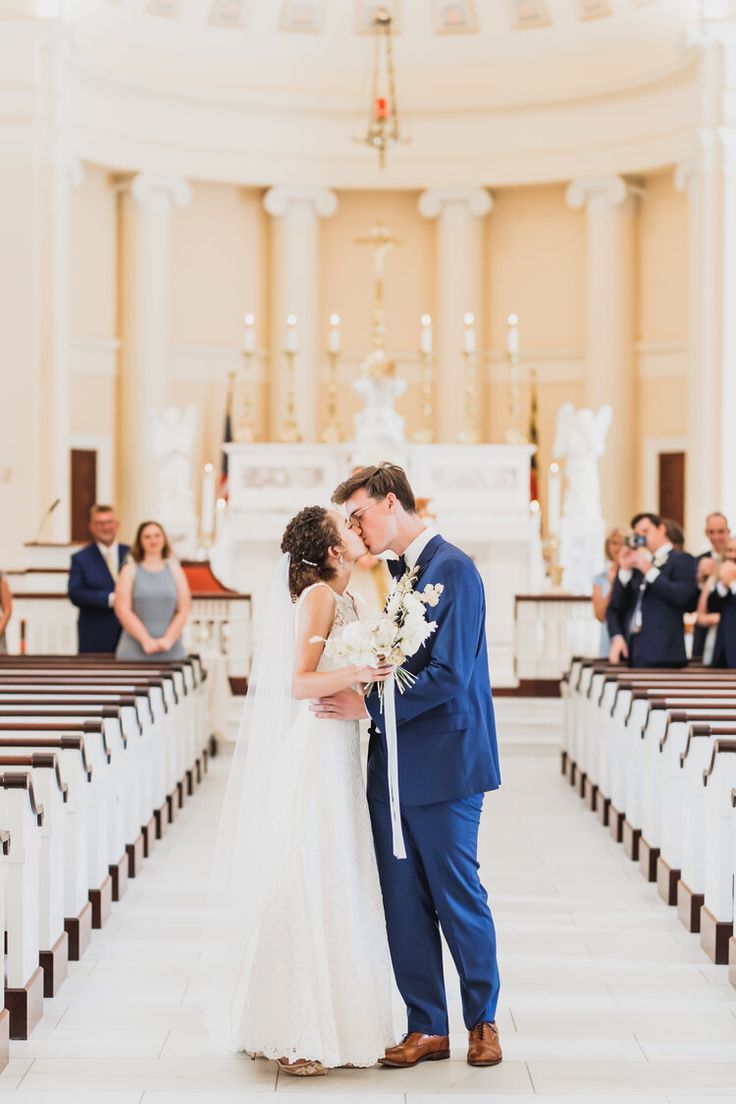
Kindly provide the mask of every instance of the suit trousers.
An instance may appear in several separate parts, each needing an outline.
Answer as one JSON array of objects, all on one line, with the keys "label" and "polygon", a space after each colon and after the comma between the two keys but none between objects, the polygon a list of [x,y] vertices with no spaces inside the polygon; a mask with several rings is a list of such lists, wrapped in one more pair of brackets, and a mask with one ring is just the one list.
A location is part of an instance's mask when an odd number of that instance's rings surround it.
[{"label": "suit trousers", "polygon": [[393,856],[389,805],[380,800],[369,799],[372,828],[386,916],[388,939],[396,981],[408,1011],[408,1031],[439,1035],[448,1035],[448,1014],[442,962],[441,928],[460,977],[463,1014],[466,1027],[495,1019],[499,990],[495,929],[487,897],[478,874],[477,847],[483,793],[446,802],[402,808],[402,822],[407,858],[400,861]]}]

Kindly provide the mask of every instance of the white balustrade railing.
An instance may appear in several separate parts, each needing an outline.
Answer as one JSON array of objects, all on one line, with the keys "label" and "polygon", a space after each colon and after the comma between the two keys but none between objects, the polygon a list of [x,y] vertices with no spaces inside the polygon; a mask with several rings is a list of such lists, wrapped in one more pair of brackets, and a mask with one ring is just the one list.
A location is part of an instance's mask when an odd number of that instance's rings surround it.
[{"label": "white balustrade railing", "polygon": [[519,680],[558,680],[568,668],[573,655],[597,656],[599,653],[601,626],[594,616],[590,597],[580,596],[544,594],[540,595],[517,595],[515,602],[515,643],[516,675]]}]

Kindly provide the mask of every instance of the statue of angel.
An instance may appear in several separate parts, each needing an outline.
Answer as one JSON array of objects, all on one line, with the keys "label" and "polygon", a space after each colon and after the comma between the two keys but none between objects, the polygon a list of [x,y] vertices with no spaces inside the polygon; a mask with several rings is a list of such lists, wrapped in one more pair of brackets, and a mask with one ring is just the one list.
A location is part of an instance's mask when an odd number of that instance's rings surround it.
[{"label": "statue of angel", "polygon": [[558,410],[553,455],[555,459],[564,459],[566,484],[563,500],[563,516],[578,522],[592,522],[600,520],[602,516],[598,462],[605,450],[605,443],[613,414],[611,406],[603,405],[596,414],[589,408],[576,409],[572,403],[566,402]]}]

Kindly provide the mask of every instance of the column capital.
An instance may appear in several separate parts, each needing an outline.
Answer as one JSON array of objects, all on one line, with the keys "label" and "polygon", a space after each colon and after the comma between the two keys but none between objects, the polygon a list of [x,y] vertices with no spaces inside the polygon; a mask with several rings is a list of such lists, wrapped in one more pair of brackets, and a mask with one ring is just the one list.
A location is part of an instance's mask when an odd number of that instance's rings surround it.
[{"label": "column capital", "polygon": [[331,190],[326,188],[298,188],[275,186],[267,191],[263,199],[264,209],[273,217],[282,217],[296,204],[311,206],[315,215],[321,218],[326,218],[331,216],[336,212],[338,205],[337,195]]},{"label": "column capital", "polygon": [[464,207],[467,213],[477,218],[485,216],[492,210],[493,204],[492,194],[484,188],[464,188],[428,189],[421,194],[418,201],[418,208],[421,215],[426,218],[431,219],[440,217],[449,206]]},{"label": "column capital", "polygon": [[135,203],[141,206],[164,207],[185,207],[191,202],[192,190],[188,182],[182,178],[155,175],[143,172],[132,176],[118,178],[118,189],[129,194]]},{"label": "column capital", "polygon": [[628,181],[620,176],[612,175],[607,177],[591,178],[582,178],[574,181],[569,184],[566,191],[566,202],[569,207],[576,210],[587,207],[593,202],[598,206],[621,207],[630,201],[639,197],[643,192],[643,187],[639,184]]}]

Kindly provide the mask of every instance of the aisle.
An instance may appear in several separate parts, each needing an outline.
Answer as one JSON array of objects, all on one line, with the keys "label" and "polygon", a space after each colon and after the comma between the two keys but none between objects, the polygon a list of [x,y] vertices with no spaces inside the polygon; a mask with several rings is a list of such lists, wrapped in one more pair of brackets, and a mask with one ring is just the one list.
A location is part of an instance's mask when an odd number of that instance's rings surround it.
[{"label": "aisle", "polygon": [[474,1070],[465,1065],[465,1036],[453,996],[453,1062],[429,1063],[408,1071],[340,1071],[310,1082],[276,1076],[274,1066],[212,1049],[199,1023],[196,961],[207,865],[228,762],[218,757],[205,783],[190,802],[93,943],[82,963],[72,964],[70,976],[29,1042],[12,1044],[13,1060],[0,1079],[0,1091],[14,1091],[27,1104],[141,1104],[231,1104],[275,1091],[351,1098],[375,1095],[389,1104],[423,1104],[439,1091],[447,1098],[479,1093],[504,1099],[627,1101],[631,1104],[697,1101],[708,1095],[736,1104],[736,991],[728,983],[725,968],[713,967],[659,898],[561,779],[556,746],[520,740],[518,728],[509,728],[503,752],[504,790],[489,799],[483,825],[482,867],[498,926],[504,988],[499,1023],[506,1059],[497,1069]]}]

